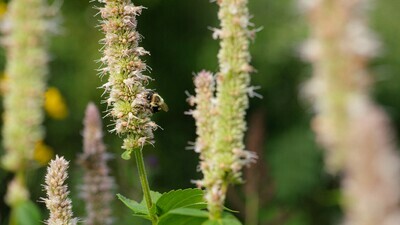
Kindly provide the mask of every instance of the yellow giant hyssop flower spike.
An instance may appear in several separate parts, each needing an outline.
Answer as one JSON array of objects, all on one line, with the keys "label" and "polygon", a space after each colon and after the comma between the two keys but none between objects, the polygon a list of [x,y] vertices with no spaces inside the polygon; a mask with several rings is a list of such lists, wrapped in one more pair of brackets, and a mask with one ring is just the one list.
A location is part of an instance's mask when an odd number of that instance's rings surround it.
[{"label": "yellow giant hyssop flower spike", "polygon": [[198,186],[207,188],[205,196],[210,214],[211,219],[219,219],[223,210],[227,189],[229,184],[242,182],[242,168],[255,160],[256,156],[251,152],[245,150],[243,140],[246,129],[245,115],[248,107],[248,96],[254,96],[253,88],[249,87],[250,81],[250,73],[253,69],[250,63],[249,40],[254,37],[255,30],[250,30],[249,14],[247,6],[247,0],[218,0],[219,10],[218,15],[221,27],[214,30],[213,38],[220,39],[220,49],[218,54],[219,64],[219,72],[214,76],[208,72],[200,72],[195,78],[196,96],[188,98],[191,105],[196,105],[196,109],[190,112],[196,120],[197,131],[198,137],[196,141],[195,150],[200,153],[200,167],[205,178],[196,182]]},{"label": "yellow giant hyssop flower spike", "polygon": [[311,32],[311,36],[304,49],[303,56],[312,63],[314,74],[305,89],[314,104],[316,114],[313,120],[312,126],[319,142],[326,150],[326,155],[325,159],[327,168],[332,173],[340,172],[342,179],[343,210],[346,218],[342,225],[400,225],[400,160],[388,118],[384,111],[372,101],[369,95],[370,88],[372,83],[368,71],[368,61],[378,53],[380,45],[372,31],[368,28],[366,12],[370,0],[300,0],[307,16]]},{"label": "yellow giant hyssop flower spike", "polygon": [[69,197],[69,192],[66,180],[68,177],[68,172],[69,162],[62,157],[56,156],[56,158],[50,162],[47,171],[44,188],[46,191],[47,197],[42,199],[46,206],[49,211],[50,211],[48,220],[46,220],[46,224],[51,225],[77,225],[78,219],[73,217],[72,203]]},{"label": "yellow giant hyssop flower spike", "polygon": [[113,222],[111,205],[114,198],[114,195],[112,190],[115,186],[114,178],[110,176],[110,170],[106,163],[111,157],[106,151],[106,147],[103,141],[102,123],[100,113],[96,106],[92,103],[89,103],[86,109],[84,121],[83,140],[83,153],[79,154],[78,162],[82,167],[84,172],[83,177],[83,185],[79,187],[81,191],[80,195],[85,202],[86,214],[85,225],[111,225]]},{"label": "yellow giant hyssop flower spike", "polygon": [[144,74],[148,69],[146,64],[141,59],[141,57],[150,53],[143,48],[138,46],[141,36],[136,30],[137,23],[136,16],[140,15],[143,7],[133,5],[130,1],[112,0],[100,0],[100,2],[105,3],[104,7],[100,9],[100,13],[103,20],[101,26],[106,37],[102,41],[105,45],[103,52],[103,56],[100,61],[106,66],[100,70],[100,75],[109,74],[108,81],[102,86],[109,95],[105,101],[109,107],[109,115],[113,118],[115,125],[113,131],[120,135],[125,135],[124,142],[122,148],[126,150],[121,157],[129,160],[131,152],[135,149],[141,148],[146,144],[153,144],[153,131],[157,129],[157,125],[150,118],[154,110],[152,101],[154,93],[146,87],[152,78]]}]

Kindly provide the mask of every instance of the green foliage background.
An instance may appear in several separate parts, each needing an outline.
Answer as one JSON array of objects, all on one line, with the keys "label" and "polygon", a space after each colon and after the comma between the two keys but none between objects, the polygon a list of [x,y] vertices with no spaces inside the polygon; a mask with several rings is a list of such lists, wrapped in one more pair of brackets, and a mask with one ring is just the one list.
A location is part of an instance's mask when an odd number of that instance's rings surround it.
[{"label": "green foliage background", "polygon": [[[251,47],[252,63],[258,72],[252,75],[252,85],[261,86],[259,93],[263,95],[263,99],[252,99],[249,114],[263,109],[265,119],[264,158],[259,159],[265,166],[267,175],[260,180],[261,190],[271,190],[261,193],[260,224],[309,225],[336,224],[340,221],[341,213],[339,209],[340,195],[337,178],[327,175],[323,170],[322,151],[316,146],[309,124],[311,113],[310,105],[300,97],[301,85],[311,76],[311,68],[299,58],[299,47],[307,35],[307,30],[295,0],[249,0],[254,24],[258,27],[262,27]],[[146,60],[156,81],[150,84],[163,96],[170,108],[169,113],[157,113],[154,118],[163,129],[156,131],[156,147],[146,147],[145,151],[152,189],[162,192],[172,189],[194,187],[190,181],[201,176],[196,170],[199,158],[194,152],[185,150],[188,142],[195,140],[194,120],[183,113],[188,110],[185,91],[193,93],[192,74],[204,69],[217,71],[217,60],[218,42],[212,39],[209,27],[219,26],[216,15],[217,6],[206,0],[138,0],[134,2],[148,7],[139,18],[138,28],[143,37],[142,46],[152,53]],[[81,132],[84,109],[89,101],[93,101],[104,110],[106,106],[100,103],[102,90],[97,88],[103,83],[95,71],[100,65],[94,61],[100,58],[99,42],[103,35],[95,27],[98,23],[97,10],[93,8],[97,3],[81,0],[65,0],[61,9],[63,20],[60,34],[52,39],[49,85],[58,87],[66,99],[70,114],[65,120],[58,121],[46,119],[47,136],[45,142],[56,150],[56,154],[63,155],[71,161],[70,184],[76,217],[84,217],[84,211],[77,186],[81,177],[81,171],[75,164],[76,155],[82,150]],[[400,26],[396,10],[400,8],[400,1],[396,0],[376,1],[371,10],[371,24],[382,41],[383,49],[380,56],[371,63],[371,70],[376,81],[373,97],[389,112],[398,134],[400,125],[400,62]],[[134,163],[119,159],[121,140],[116,135],[105,132],[105,139],[108,149],[115,157],[110,163],[118,183],[117,192],[135,199],[140,199],[141,193]],[[33,203],[45,194],[42,189],[45,167],[28,175]],[[141,219],[136,223],[129,210],[116,200],[113,204],[117,224],[145,224]],[[11,178],[7,172],[0,170],[1,185],[0,190],[1,200],[5,192],[6,184]],[[6,225],[8,209],[2,201],[0,211],[0,224]],[[248,193],[240,187],[233,192],[242,200]],[[228,205],[235,210],[234,200],[228,197]],[[104,129],[108,129],[109,119],[104,118]],[[4,49],[1,53],[1,64],[4,69]],[[46,216],[43,204],[38,203],[43,211],[43,221]],[[243,210],[238,216],[243,219]]]}]

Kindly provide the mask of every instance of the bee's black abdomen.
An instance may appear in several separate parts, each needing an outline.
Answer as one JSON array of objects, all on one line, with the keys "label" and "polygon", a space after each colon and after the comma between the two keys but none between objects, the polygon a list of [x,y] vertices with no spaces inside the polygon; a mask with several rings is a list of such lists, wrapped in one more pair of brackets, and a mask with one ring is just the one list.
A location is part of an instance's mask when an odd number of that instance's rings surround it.
[{"label": "bee's black abdomen", "polygon": [[149,91],[146,96],[147,100],[150,101],[151,101],[152,97],[154,94],[154,92],[153,91]]},{"label": "bee's black abdomen", "polygon": [[160,111],[160,107],[151,107],[153,113],[159,112]]}]

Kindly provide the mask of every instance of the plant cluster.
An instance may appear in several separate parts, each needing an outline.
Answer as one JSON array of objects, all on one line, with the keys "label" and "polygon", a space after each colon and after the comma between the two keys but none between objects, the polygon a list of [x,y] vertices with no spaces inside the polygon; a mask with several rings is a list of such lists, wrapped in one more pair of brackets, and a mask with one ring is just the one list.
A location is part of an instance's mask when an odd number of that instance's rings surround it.
[{"label": "plant cluster", "polygon": [[[250,74],[255,71],[250,64],[251,58],[249,50],[250,41],[254,39],[255,33],[248,8],[248,0],[217,0],[220,28],[213,29],[213,39],[219,39],[218,70],[215,74],[204,70],[194,76],[195,95],[188,97],[188,104],[194,108],[186,112],[195,118],[197,139],[193,147],[200,159],[199,169],[203,175],[202,179],[194,181],[198,188],[173,190],[162,193],[151,190],[147,176],[143,154],[144,145],[154,145],[154,131],[159,127],[152,119],[153,114],[169,108],[160,94],[147,87],[152,80],[149,67],[142,58],[151,54],[139,45],[142,37],[137,30],[138,23],[137,18],[145,7],[133,4],[130,0],[97,0],[102,5],[97,9],[101,17],[100,26],[103,33],[100,75],[108,80],[101,86],[106,94],[105,102],[107,106],[106,115],[113,121],[111,131],[122,137],[123,160],[130,160],[132,153],[135,158],[143,194],[142,201],[136,201],[117,193],[117,198],[137,217],[150,221],[154,225],[242,225],[234,211],[225,207],[228,189],[232,185],[244,182],[242,169],[257,160],[256,153],[245,148],[244,137],[247,130],[246,111],[249,106],[249,97],[260,97],[250,85]],[[326,165],[328,171],[342,173],[343,204],[346,225],[400,225],[400,179],[400,163],[388,117],[369,97],[369,90],[372,84],[368,76],[367,62],[378,52],[379,43],[367,26],[365,10],[368,0],[302,0],[301,4],[309,24],[311,35],[302,54],[313,66],[314,76],[304,89],[312,99],[316,114],[312,124],[319,143],[326,149]],[[6,47],[8,60],[6,70],[8,80],[4,93],[4,125],[3,130],[5,154],[1,161],[4,168],[13,173],[14,177],[8,185],[6,201],[11,208],[10,224],[28,224],[25,219],[40,221],[39,213],[30,198],[26,183],[26,174],[36,156],[35,148],[50,152],[43,144],[44,132],[42,127],[44,108],[57,119],[66,117],[68,112],[57,89],[51,88],[45,93],[48,55],[47,50],[48,34],[53,22],[48,18],[52,11],[47,5],[45,0],[12,0],[5,21],[4,31],[6,35],[3,41]],[[94,103],[89,103],[86,110],[83,133],[83,151],[78,157],[77,163],[83,168],[82,184],[78,188],[85,203],[86,217],[81,219],[74,217],[67,183],[69,162],[62,156],[57,155],[49,164],[43,187],[47,196],[41,199],[50,212],[45,224],[54,225],[75,225],[81,223],[88,225],[110,225],[115,223],[111,206],[116,185],[107,163],[112,157],[107,153],[103,138],[101,114]],[[53,110],[54,102],[63,102],[58,110]],[[257,213],[252,220],[257,224]],[[44,102],[44,97],[51,100]],[[257,207],[258,201],[252,207]]]}]

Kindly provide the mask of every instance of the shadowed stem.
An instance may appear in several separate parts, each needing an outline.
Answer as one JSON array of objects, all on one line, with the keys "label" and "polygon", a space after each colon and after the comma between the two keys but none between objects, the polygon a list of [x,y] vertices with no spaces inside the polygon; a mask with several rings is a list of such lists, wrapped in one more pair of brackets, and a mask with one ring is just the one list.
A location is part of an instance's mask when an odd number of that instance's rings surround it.
[{"label": "shadowed stem", "polygon": [[139,173],[140,180],[144,196],[144,197],[149,214],[153,225],[156,225],[158,220],[152,209],[153,205],[152,199],[151,198],[149,185],[146,173],[145,168],[142,151],[142,149],[136,149],[138,150],[134,150],[134,152],[136,160]]}]

